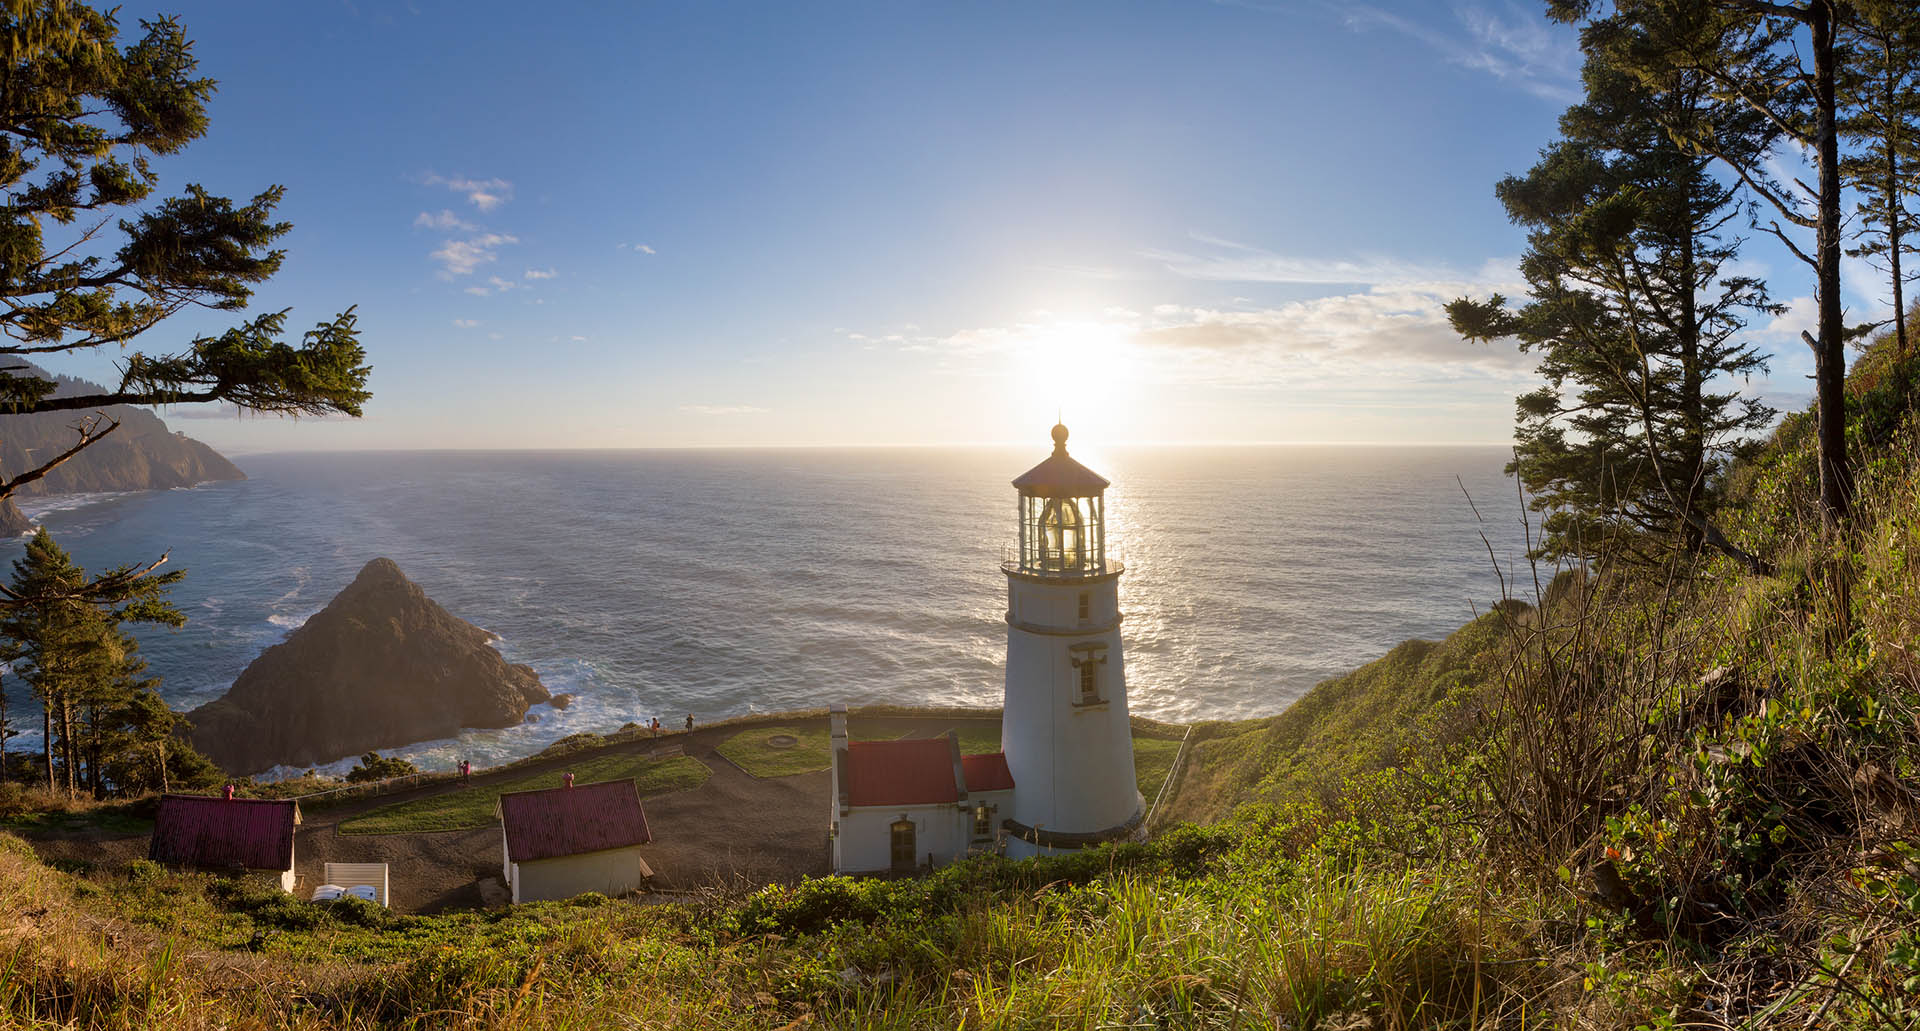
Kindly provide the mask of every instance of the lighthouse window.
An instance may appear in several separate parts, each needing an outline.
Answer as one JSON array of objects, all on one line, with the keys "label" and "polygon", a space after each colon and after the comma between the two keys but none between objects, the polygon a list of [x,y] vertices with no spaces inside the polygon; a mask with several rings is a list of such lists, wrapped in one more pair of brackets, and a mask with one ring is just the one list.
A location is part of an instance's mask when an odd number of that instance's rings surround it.
[{"label": "lighthouse window", "polygon": [[1083,661],[1079,668],[1079,684],[1080,704],[1085,705],[1099,701],[1097,678],[1097,663],[1090,658]]},{"label": "lighthouse window", "polygon": [[1090,596],[1088,592],[1080,592],[1078,596],[1078,620],[1085,621],[1090,618]]}]

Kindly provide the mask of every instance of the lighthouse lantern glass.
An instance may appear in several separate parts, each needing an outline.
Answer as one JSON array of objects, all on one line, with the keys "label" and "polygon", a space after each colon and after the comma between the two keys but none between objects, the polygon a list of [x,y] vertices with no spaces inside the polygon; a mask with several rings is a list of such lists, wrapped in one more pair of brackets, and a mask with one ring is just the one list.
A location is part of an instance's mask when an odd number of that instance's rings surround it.
[{"label": "lighthouse lantern glass", "polygon": [[1098,497],[1043,497],[1027,495],[1022,497],[1021,571],[1033,574],[1049,574],[1067,576],[1098,576],[1105,572],[1102,500]]}]

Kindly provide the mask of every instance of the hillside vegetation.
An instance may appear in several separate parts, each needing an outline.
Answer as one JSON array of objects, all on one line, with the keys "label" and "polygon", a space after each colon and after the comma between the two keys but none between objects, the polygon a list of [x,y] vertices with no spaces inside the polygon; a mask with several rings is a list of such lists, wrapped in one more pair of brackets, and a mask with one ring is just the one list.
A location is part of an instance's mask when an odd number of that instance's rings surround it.
[{"label": "hillside vegetation", "polygon": [[1409,642],[1373,664],[1322,685],[1280,718],[1198,727],[1172,815],[1213,822],[1166,827],[1150,841],[1026,863],[977,859],[913,880],[820,879],[641,906],[594,896],[503,911],[405,917],[358,904],[312,905],[259,886],[153,868],[52,870],[16,839],[0,837],[0,1011],[22,1026],[375,1028],[1532,1027],[1912,1027],[1920,1013],[1920,850],[1914,846],[1920,729],[1920,465],[1909,376],[1881,349],[1859,362],[1850,411],[1861,473],[1858,529],[1845,549],[1821,544],[1808,505],[1804,420],[1792,418],[1734,478],[1741,544],[1764,556],[1774,572],[1756,577],[1725,559],[1681,552],[1664,566],[1601,562],[1542,572],[1540,597],[1502,603],[1443,642]]}]

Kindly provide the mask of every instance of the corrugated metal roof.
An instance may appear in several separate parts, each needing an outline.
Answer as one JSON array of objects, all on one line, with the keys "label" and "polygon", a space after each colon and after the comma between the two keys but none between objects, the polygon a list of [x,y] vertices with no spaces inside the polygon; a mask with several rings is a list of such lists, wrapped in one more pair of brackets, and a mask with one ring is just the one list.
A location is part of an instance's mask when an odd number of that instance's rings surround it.
[{"label": "corrugated metal roof", "polygon": [[987,754],[962,756],[962,762],[966,789],[970,792],[1014,789],[1015,785],[1003,752]]},{"label": "corrugated metal roof", "polygon": [[633,779],[503,794],[497,808],[504,827],[508,862],[522,862],[641,845],[651,842],[649,827]]},{"label": "corrugated metal roof", "polygon": [[298,804],[289,800],[228,799],[218,797],[168,794],[160,798],[148,857],[157,862],[221,869],[286,870],[292,865],[294,830],[299,821]]},{"label": "corrugated metal roof", "polygon": [[854,806],[944,804],[957,801],[960,793],[953,762],[954,747],[947,736],[937,738],[850,742],[847,746],[845,769],[847,804]]}]

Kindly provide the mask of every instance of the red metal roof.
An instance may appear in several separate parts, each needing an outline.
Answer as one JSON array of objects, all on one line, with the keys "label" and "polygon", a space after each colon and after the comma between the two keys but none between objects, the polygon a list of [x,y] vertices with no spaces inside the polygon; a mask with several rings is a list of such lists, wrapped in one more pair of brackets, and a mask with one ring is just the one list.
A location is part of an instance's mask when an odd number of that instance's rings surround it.
[{"label": "red metal roof", "polygon": [[641,845],[652,841],[634,781],[629,780],[502,794],[497,808],[504,827],[508,862],[522,862]]},{"label": "red metal roof", "polygon": [[1070,457],[1066,450],[1067,431],[1065,425],[1056,425],[1051,433],[1055,444],[1053,452],[1049,457],[1013,481],[1013,485],[1024,495],[1053,498],[1062,497],[1090,497],[1100,494],[1110,485],[1109,481]]},{"label": "red metal roof", "polygon": [[847,801],[851,806],[940,804],[957,802],[961,791],[956,782],[951,739],[943,737],[882,741],[855,741],[848,744],[844,770]]},{"label": "red metal roof", "polygon": [[297,803],[287,800],[228,799],[217,797],[168,794],[160,799],[150,843],[149,858],[157,862],[219,869],[286,870],[292,866],[294,831],[299,819]]},{"label": "red metal roof", "polygon": [[970,792],[1014,789],[1015,784],[1006,762],[1004,753],[962,756],[962,763],[966,788]]}]

